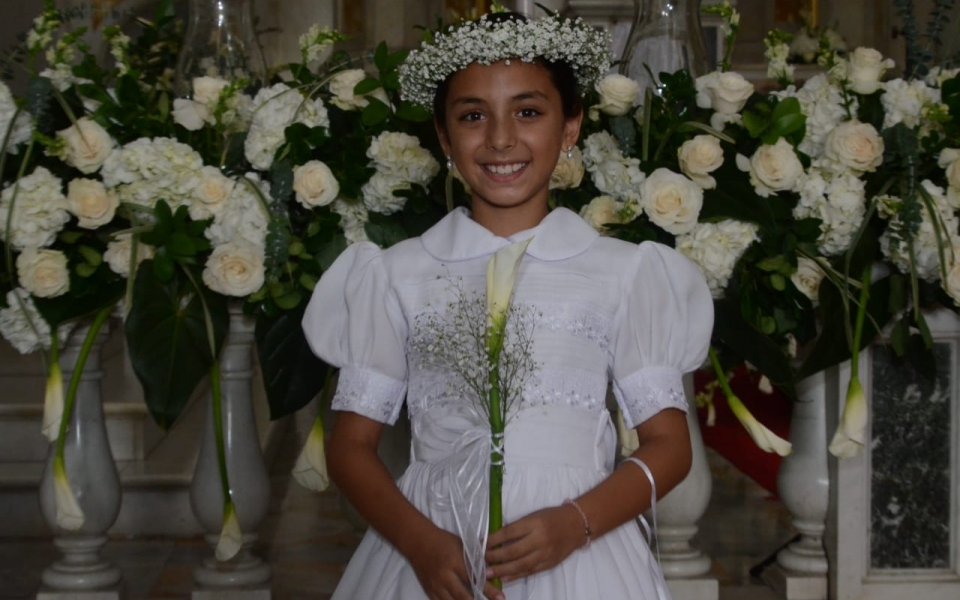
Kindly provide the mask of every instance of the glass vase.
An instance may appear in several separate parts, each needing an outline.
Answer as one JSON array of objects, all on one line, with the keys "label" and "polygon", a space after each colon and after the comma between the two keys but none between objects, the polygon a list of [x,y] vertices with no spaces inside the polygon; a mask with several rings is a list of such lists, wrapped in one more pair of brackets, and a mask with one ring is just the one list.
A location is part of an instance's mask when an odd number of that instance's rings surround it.
[{"label": "glass vase", "polygon": [[686,69],[694,79],[708,72],[708,65],[705,48],[703,43],[700,16],[700,0],[634,0],[635,12],[634,24],[627,42],[620,67],[620,73],[640,83],[641,97],[649,87],[658,95],[663,88],[659,76],[661,72],[671,73]]},{"label": "glass vase", "polygon": [[246,78],[252,84],[264,82],[266,70],[263,54],[256,37],[254,26],[253,0],[189,0],[189,18],[183,45],[179,56],[175,82],[175,92],[182,97],[189,97],[191,93],[191,84],[194,78],[205,76],[221,78],[230,81]]}]

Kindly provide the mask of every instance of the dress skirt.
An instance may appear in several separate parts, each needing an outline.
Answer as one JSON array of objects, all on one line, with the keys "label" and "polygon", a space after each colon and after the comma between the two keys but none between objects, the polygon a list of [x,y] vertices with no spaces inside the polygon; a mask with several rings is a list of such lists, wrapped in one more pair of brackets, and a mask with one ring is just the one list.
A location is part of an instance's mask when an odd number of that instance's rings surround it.
[{"label": "dress skirt", "polygon": [[[572,407],[549,405],[523,409],[508,422],[504,439],[505,457],[503,503],[505,524],[541,509],[561,505],[565,499],[577,497],[598,485],[612,470],[616,441],[615,430],[606,411],[594,412]],[[662,574],[637,524],[631,521],[593,541],[589,547],[576,551],[555,568],[503,585],[507,600],[670,600]],[[332,600],[428,600],[408,560],[372,528],[367,532],[350,562]],[[436,429],[419,427],[414,416],[414,438],[411,453],[412,463],[397,483],[406,498],[437,525],[456,534],[455,519],[448,503],[438,501],[436,472],[440,463],[451,458],[449,444],[430,433]]]}]

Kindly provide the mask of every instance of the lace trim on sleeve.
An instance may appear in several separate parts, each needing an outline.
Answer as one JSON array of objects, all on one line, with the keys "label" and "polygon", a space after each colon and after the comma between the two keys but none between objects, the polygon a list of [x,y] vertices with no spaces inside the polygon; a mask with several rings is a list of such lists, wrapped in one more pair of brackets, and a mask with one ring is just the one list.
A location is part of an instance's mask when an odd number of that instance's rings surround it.
[{"label": "lace trim on sleeve", "polygon": [[633,428],[663,410],[669,408],[677,408],[686,412],[688,408],[688,403],[683,390],[682,375],[681,370],[671,367],[657,367],[644,368],[620,380],[615,380],[613,386],[615,396],[622,410],[625,424],[628,428]]},{"label": "lace trim on sleeve", "polygon": [[393,424],[398,417],[406,393],[407,383],[368,369],[345,367],[340,370],[336,392],[332,402],[332,409],[353,412],[386,424]]}]

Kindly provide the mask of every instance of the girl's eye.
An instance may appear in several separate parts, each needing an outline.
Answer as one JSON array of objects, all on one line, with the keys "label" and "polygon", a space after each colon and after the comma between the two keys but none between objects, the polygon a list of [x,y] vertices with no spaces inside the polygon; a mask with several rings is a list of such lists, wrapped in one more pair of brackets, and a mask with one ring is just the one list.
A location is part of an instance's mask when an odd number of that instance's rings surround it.
[{"label": "girl's eye", "polygon": [[473,122],[481,120],[483,116],[480,112],[476,111],[471,111],[461,116],[461,121]]},{"label": "girl's eye", "polygon": [[537,116],[541,114],[539,110],[532,108],[523,108],[518,111],[518,116],[525,118],[531,118]]}]

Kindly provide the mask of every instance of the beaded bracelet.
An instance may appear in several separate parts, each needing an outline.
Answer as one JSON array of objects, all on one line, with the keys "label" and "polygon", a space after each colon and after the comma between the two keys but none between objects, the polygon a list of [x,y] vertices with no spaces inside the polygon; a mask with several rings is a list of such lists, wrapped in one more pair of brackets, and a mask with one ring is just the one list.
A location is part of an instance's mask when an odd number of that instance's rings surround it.
[{"label": "beaded bracelet", "polygon": [[586,542],[581,549],[585,549],[589,548],[592,538],[592,534],[586,514],[575,500],[567,498],[563,501],[563,505],[572,505],[580,515],[584,524],[584,530],[586,538]]}]

